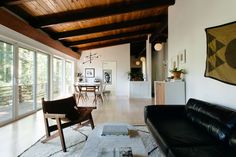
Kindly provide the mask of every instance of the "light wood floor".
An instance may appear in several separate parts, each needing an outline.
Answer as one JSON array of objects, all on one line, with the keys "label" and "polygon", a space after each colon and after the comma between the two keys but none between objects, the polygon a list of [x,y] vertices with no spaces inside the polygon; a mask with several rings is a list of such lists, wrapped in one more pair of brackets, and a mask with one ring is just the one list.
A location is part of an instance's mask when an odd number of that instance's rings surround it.
[{"label": "light wood floor", "polygon": [[[8,125],[4,126],[0,128],[0,157],[15,157],[29,147],[45,134],[43,118],[42,111],[38,111],[38,112]],[[144,124],[144,120],[143,111],[144,106],[147,105],[153,104],[153,99],[130,99],[123,97],[116,98],[112,98],[107,102],[98,105],[97,109],[92,112],[95,124],[95,125],[106,122],[123,122],[131,124]]]}]

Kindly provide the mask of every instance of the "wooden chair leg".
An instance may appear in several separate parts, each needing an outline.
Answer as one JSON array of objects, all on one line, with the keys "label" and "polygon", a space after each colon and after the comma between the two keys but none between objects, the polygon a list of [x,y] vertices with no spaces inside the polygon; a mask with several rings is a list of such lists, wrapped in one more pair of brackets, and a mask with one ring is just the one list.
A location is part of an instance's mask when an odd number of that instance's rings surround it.
[{"label": "wooden chair leg", "polygon": [[50,133],[48,127],[49,129],[49,126],[48,119],[44,117],[45,130],[46,134],[46,138],[50,137]]},{"label": "wooden chair leg", "polygon": [[103,99],[102,95],[99,95],[102,105],[103,103]]},{"label": "wooden chair leg", "polygon": [[81,92],[78,97],[78,103],[79,105],[79,101],[82,97],[82,101],[83,103],[83,98],[81,94]]},{"label": "wooden chair leg", "polygon": [[63,131],[61,125],[61,120],[58,118],[56,118],[57,125],[59,134],[62,147],[64,153],[65,151],[66,153],[66,147],[64,137]]},{"label": "wooden chair leg", "polygon": [[98,95],[94,94],[94,98],[93,103],[95,103],[96,106],[97,104],[97,96]]},{"label": "wooden chair leg", "polygon": [[48,142],[48,141],[53,139],[59,136],[59,135],[58,131],[57,133],[55,133],[51,135],[45,139],[40,142],[44,143]]},{"label": "wooden chair leg", "polygon": [[90,119],[89,119],[91,126],[92,129],[94,129],[94,124],[93,119],[91,113],[90,115]]},{"label": "wooden chair leg", "polygon": [[84,97],[85,100],[88,100],[89,98],[87,92],[85,92]]}]

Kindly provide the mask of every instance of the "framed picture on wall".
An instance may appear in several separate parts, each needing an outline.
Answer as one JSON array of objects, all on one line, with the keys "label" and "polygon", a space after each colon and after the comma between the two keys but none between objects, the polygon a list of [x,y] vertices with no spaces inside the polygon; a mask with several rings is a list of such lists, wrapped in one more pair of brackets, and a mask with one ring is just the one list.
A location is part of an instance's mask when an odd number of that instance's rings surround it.
[{"label": "framed picture on wall", "polygon": [[172,69],[178,67],[179,67],[179,55],[175,55],[177,56],[173,56],[171,59],[171,67]]},{"label": "framed picture on wall", "polygon": [[94,78],[95,76],[95,69],[93,68],[85,68],[85,77],[88,78]]},{"label": "framed picture on wall", "polygon": [[179,56],[179,60],[180,64],[185,64],[186,62],[186,50],[184,48],[184,50],[180,52]]},{"label": "framed picture on wall", "polygon": [[104,69],[103,72],[103,82],[107,84],[112,84],[112,70],[110,69]]}]

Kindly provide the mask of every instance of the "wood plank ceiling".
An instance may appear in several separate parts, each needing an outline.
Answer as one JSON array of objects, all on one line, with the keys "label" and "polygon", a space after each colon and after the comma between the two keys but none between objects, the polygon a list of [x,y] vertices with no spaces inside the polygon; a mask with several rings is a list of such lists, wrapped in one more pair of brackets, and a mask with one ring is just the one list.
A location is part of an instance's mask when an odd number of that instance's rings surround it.
[{"label": "wood plank ceiling", "polygon": [[168,6],[173,5],[176,0],[5,0],[0,2],[0,6],[9,10],[22,18],[35,28],[40,29],[48,34],[53,39],[58,40],[66,46],[71,48],[74,51],[79,52],[86,50],[103,47],[132,42],[137,41],[146,40],[148,34],[152,34],[151,39],[152,42],[161,41],[159,42],[165,41],[168,36],[167,28]]}]

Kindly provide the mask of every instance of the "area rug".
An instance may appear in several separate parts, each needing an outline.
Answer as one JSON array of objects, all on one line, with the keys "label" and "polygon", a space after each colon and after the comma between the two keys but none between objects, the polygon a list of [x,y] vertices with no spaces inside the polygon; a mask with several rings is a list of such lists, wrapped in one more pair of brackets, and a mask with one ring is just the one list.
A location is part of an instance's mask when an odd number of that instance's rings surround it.
[{"label": "area rug", "polygon": [[[67,149],[67,152],[63,152],[61,146],[59,137],[55,138],[56,139],[51,140],[44,144],[40,142],[46,137],[43,137],[40,139],[34,144],[19,155],[17,156],[20,157],[33,157],[31,156],[38,157],[79,157],[84,146],[86,142],[87,136],[89,136],[90,132],[92,131],[90,127],[85,126],[77,130],[73,129],[73,127],[67,128],[63,130],[64,132],[65,141]],[[143,141],[145,147],[149,155],[149,157],[165,157],[159,148],[151,134],[149,132],[146,126],[141,125],[143,126],[138,125],[140,126],[134,126],[138,131]]]}]

